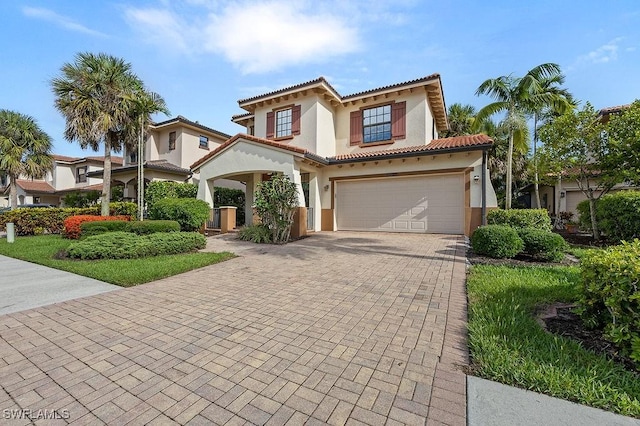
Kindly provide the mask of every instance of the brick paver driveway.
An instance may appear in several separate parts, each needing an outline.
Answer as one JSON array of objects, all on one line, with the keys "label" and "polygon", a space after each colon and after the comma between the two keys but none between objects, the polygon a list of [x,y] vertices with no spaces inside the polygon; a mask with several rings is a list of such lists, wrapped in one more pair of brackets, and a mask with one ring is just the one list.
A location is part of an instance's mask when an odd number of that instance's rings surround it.
[{"label": "brick paver driveway", "polygon": [[47,416],[58,416],[60,424],[173,424],[320,424],[465,424],[465,376],[457,366],[467,363],[465,345],[464,238],[456,236],[350,233],[322,233],[286,246],[250,246],[219,237],[211,239],[211,248],[236,245],[240,258],[149,284],[0,317],[0,407],[3,424],[7,417],[22,415],[14,424],[31,423],[53,423]]}]

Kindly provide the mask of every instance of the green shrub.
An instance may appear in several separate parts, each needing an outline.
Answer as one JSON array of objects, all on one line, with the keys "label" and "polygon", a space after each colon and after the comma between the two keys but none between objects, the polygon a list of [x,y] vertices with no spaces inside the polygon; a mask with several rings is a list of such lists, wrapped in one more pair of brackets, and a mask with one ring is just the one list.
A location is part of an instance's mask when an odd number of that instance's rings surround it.
[{"label": "green shrub", "polygon": [[246,241],[251,241],[255,243],[270,243],[272,238],[272,232],[265,226],[261,224],[257,225],[254,225],[241,228],[238,234],[239,239]]},{"label": "green shrub", "polygon": [[491,225],[506,225],[517,229],[526,228],[533,228],[550,231],[552,228],[551,220],[546,209],[511,209],[507,210],[499,209],[488,211],[487,218],[487,223]]},{"label": "green shrub", "polygon": [[[71,208],[67,207],[59,208],[20,208],[0,213],[0,230],[6,230],[6,223],[14,223],[16,235],[20,236],[35,235],[37,231],[41,233],[45,233],[58,234],[62,232],[64,225],[64,220],[70,216],[87,215],[100,215],[100,205],[83,208]],[[115,216],[126,215],[135,217],[137,207],[135,203],[125,202],[127,203],[115,202],[110,203],[110,215]]]},{"label": "green shrub", "polygon": [[640,368],[640,289],[638,285],[640,281],[640,241],[636,239],[632,242],[624,242],[620,245],[603,250],[588,250],[581,259],[582,288],[579,302],[581,314],[588,325],[604,328],[605,337],[620,347],[622,353],[635,361],[636,365]]},{"label": "green shrub", "polygon": [[606,235],[608,239],[615,242],[626,241],[630,241],[640,237],[640,191],[620,191],[608,194],[602,197],[599,201],[596,208],[596,215],[600,230]]},{"label": "green shrub", "polygon": [[[576,208],[578,215],[578,222],[580,229],[586,231],[591,232],[592,228],[591,218],[590,211],[589,200],[584,200],[579,202]],[[597,207],[599,200],[596,200],[596,221],[597,219]]]},{"label": "green shrub", "polygon": [[518,235],[517,231],[510,226],[500,225],[488,225],[477,228],[474,232],[471,239],[472,247],[475,253],[495,258],[513,258],[524,249],[524,243]]},{"label": "green shrub", "polygon": [[129,222],[126,231],[141,235],[146,235],[163,232],[180,232],[180,225],[177,221],[169,220],[146,220],[144,221],[135,221]]},{"label": "green shrub", "polygon": [[165,233],[159,233],[148,235],[138,235],[128,232],[109,232],[104,234],[92,236],[78,242],[70,244],[66,250],[69,257],[83,260],[104,259],[126,259],[160,255],[184,253],[204,248],[207,240],[201,234],[177,232]]},{"label": "green shrub", "polygon": [[185,198],[166,198],[156,202],[149,212],[150,219],[157,220],[173,220],[178,222],[182,231],[195,231],[200,230],[209,217],[211,208],[208,203],[202,200]]},{"label": "green shrub", "polygon": [[191,183],[187,183],[167,181],[154,181],[149,183],[145,189],[145,201],[149,210],[153,208],[158,200],[169,198],[190,198],[195,199],[197,196],[197,192],[198,188],[196,184]]},{"label": "green shrub", "polygon": [[214,187],[214,206],[218,207],[225,206],[233,206],[237,207],[236,214],[236,225],[241,226],[245,224],[245,194],[242,190],[219,187]]},{"label": "green shrub", "polygon": [[548,231],[532,228],[523,228],[517,231],[524,244],[524,248],[523,252],[539,260],[546,261],[561,261],[564,257],[564,253],[569,246],[561,235]]},{"label": "green shrub", "polygon": [[271,241],[275,243],[285,243],[289,240],[294,219],[295,210],[298,205],[298,194],[296,186],[287,175],[273,174],[269,180],[258,183],[255,195],[255,205],[256,211],[261,221],[272,233]]},{"label": "green shrub", "polygon": [[106,220],[108,221],[84,222],[80,223],[81,235],[84,237],[92,236],[108,232],[127,232],[127,227],[130,222],[119,220]]}]

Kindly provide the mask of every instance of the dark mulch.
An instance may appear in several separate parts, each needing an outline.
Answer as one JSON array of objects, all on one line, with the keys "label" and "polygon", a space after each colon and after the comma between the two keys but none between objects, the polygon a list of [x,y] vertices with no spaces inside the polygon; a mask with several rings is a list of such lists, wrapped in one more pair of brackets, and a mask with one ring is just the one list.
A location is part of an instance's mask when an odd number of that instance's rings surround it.
[{"label": "dark mulch", "polygon": [[555,266],[561,265],[566,266],[576,265],[580,261],[575,257],[566,253],[564,260],[558,262],[542,262],[528,255],[521,254],[512,259],[497,259],[481,255],[474,253],[470,247],[467,251],[467,258],[471,264],[478,264],[498,266]]},{"label": "dark mulch", "polygon": [[565,231],[556,231],[555,232],[561,235],[569,244],[578,246],[591,247],[605,247],[611,245],[604,238],[598,241],[594,240],[592,235],[587,233],[569,233]]},{"label": "dark mulch", "polygon": [[597,353],[602,354],[615,361],[621,364],[628,370],[640,373],[640,371],[629,358],[620,355],[619,350],[616,346],[604,338],[602,330],[596,329],[587,329],[578,315],[573,311],[574,307],[561,304],[555,306],[547,307],[544,313],[539,317],[544,324],[545,328],[549,332],[566,337],[581,343],[582,346]]}]

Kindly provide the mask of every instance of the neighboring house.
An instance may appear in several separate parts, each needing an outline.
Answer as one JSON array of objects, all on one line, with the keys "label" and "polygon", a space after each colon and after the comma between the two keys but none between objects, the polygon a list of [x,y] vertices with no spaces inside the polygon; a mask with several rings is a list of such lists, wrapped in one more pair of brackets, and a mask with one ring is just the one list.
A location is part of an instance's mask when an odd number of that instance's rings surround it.
[{"label": "neighboring house", "polygon": [[[576,180],[560,177],[555,185],[540,185],[539,188],[541,204],[541,208],[547,209],[551,215],[556,215],[561,212],[569,212],[573,214],[573,221],[578,219],[577,205],[588,198],[585,195],[581,190]],[[530,185],[521,190],[521,195],[519,199],[526,207],[531,208],[535,207],[535,195],[533,185]],[[604,123],[608,122],[612,114],[618,114],[631,105],[622,105],[613,107],[604,108],[599,111],[599,117]],[[640,188],[621,182],[613,187],[609,192],[610,193],[622,190],[636,190]],[[590,181],[592,184],[597,183],[597,177]],[[601,191],[595,191],[596,197],[600,195]],[[586,186],[584,182],[582,186]]]},{"label": "neighboring house", "polygon": [[[71,192],[102,191],[102,179],[88,176],[93,172],[102,170],[105,157],[92,156],[79,158],[53,154],[53,168],[42,179],[29,179],[23,176],[17,180],[18,198],[18,206],[28,204],[49,204],[58,206],[62,204],[63,197]],[[8,182],[5,181],[3,193],[4,202],[8,206],[10,202]],[[114,165],[121,166],[123,161],[122,157],[111,156]]]},{"label": "neighboring house", "polygon": [[198,197],[213,205],[214,180],[224,178],[246,183],[246,221],[252,223],[252,203],[257,184],[275,173],[286,174],[298,186],[299,198],[292,236],[303,235],[307,230],[347,230],[469,234],[482,223],[486,209],[497,207],[496,197],[488,175],[486,158],[493,141],[484,134],[440,139],[439,134],[449,128],[440,76],[434,75],[342,97],[323,77],[305,83],[239,101],[239,106],[247,112],[231,119],[246,128],[246,133],[237,134],[193,164],[190,169],[200,174]]},{"label": "neighboring house", "polygon": [[[187,119],[179,116],[168,120],[151,125],[145,145],[144,164],[144,171],[145,183],[158,180],[163,181],[189,182],[198,183],[199,175],[190,170],[190,165],[218,147],[231,136]],[[134,200],[137,196],[137,151],[124,153],[124,162],[121,166],[112,168],[112,185],[120,185],[124,187],[124,198]],[[233,187],[239,189],[244,189],[244,185],[238,182],[216,182],[217,186]],[[89,173],[89,176],[102,177],[102,170]]]}]

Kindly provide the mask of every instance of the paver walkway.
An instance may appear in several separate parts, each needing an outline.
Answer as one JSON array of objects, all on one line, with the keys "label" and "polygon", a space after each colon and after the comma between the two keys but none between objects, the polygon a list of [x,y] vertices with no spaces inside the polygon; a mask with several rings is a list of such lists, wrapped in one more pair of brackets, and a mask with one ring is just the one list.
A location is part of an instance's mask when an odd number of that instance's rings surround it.
[{"label": "paver walkway", "polygon": [[[348,233],[322,233],[286,246],[253,246],[218,237],[210,239],[210,249],[237,247],[240,258],[141,286],[16,313],[0,317],[0,413],[3,424],[30,424],[27,414],[33,418],[57,415],[59,424],[214,424],[466,424],[465,375],[456,365],[466,365],[465,320],[466,315],[464,238],[456,236]],[[34,424],[53,424],[51,420],[33,420]],[[24,419],[9,421],[5,418],[18,415]]]}]

